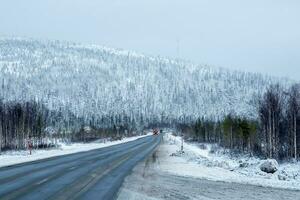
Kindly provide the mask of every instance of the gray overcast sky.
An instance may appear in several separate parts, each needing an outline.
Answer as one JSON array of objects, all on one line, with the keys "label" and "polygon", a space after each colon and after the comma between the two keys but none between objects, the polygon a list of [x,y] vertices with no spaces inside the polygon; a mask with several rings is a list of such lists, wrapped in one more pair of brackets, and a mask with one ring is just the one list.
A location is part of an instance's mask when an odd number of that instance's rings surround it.
[{"label": "gray overcast sky", "polygon": [[152,55],[158,55],[170,57],[178,57],[198,63],[250,71],[263,72],[278,76],[287,76],[300,81],[300,0],[189,0],[0,0],[0,35],[7,36],[20,36],[36,38],[56,39],[98,44],[132,50]]}]

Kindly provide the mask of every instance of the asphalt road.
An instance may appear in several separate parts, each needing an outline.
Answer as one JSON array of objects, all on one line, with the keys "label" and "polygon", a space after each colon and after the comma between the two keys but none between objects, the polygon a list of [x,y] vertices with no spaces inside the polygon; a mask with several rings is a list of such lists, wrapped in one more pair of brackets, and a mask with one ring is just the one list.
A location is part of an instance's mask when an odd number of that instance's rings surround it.
[{"label": "asphalt road", "polygon": [[[214,181],[207,180],[188,177],[177,176],[173,174],[165,173],[161,171],[138,164],[133,173],[125,179],[123,186],[119,192],[118,200],[300,200],[300,191],[279,189],[267,187],[263,187],[252,185]],[[146,167],[147,171],[143,171]]]},{"label": "asphalt road", "polygon": [[[134,167],[133,172],[128,176],[126,178],[121,188],[118,193],[118,200],[300,200],[300,191],[285,189],[281,189],[268,187],[264,187],[246,184],[222,182],[182,176],[179,176],[163,171],[160,166],[164,163],[166,148],[163,142],[154,152],[152,156],[148,156],[145,160]],[[182,170],[187,170],[183,168]]]},{"label": "asphalt road", "polygon": [[131,171],[137,163],[145,159],[157,146],[161,140],[161,136],[149,136],[134,141],[91,151],[62,156],[6,167],[0,168],[0,200],[14,199],[31,200],[39,200],[48,199],[53,200],[76,199],[93,199],[106,200],[115,199],[119,189],[122,184],[124,179]]}]

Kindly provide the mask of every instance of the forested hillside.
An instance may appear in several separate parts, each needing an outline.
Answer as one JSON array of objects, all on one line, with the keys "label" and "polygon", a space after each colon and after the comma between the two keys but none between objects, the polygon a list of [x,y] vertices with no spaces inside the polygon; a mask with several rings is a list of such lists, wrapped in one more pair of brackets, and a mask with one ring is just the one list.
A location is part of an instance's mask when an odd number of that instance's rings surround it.
[{"label": "forested hillside", "polygon": [[[0,39],[0,72],[1,88],[0,93],[3,116],[29,116],[34,110],[31,105],[40,112],[35,119],[37,132],[42,132],[50,126],[57,132],[63,130],[67,132],[75,130],[79,131],[82,127],[87,125],[99,129],[106,129],[118,127],[123,130],[135,130],[155,124],[172,124],[176,122],[192,122],[200,118],[216,120],[222,118],[229,113],[250,118],[257,118],[256,106],[253,101],[253,97],[263,93],[269,85],[280,81],[287,85],[287,80],[269,77],[264,75],[202,66],[183,61],[177,61],[164,58],[147,56],[123,50],[111,49],[99,46],[85,45],[55,41],[45,41],[11,38]],[[2,120],[2,133],[9,132],[18,135],[16,130],[23,133],[24,125],[20,129],[4,127],[4,120]],[[27,137],[32,133],[28,130]],[[11,126],[14,122],[8,122]]]},{"label": "forested hillside", "polygon": [[78,116],[82,116],[90,120],[92,116],[99,117],[107,115],[114,115],[125,114],[137,119],[141,116],[149,120],[160,120],[162,116],[172,119],[176,119],[182,116],[189,116],[195,119],[199,116],[212,117],[223,115],[233,110],[238,114],[249,116],[253,113],[250,100],[255,93],[264,91],[267,85],[278,80],[258,74],[238,72],[195,65],[187,62],[175,61],[157,57],[149,57],[130,52],[105,48],[97,46],[89,46],[53,41],[44,41],[13,39],[1,39],[0,44],[0,65],[2,85],[1,90],[1,95],[5,101],[12,100],[34,100],[42,102],[50,109],[58,110],[67,107]]}]

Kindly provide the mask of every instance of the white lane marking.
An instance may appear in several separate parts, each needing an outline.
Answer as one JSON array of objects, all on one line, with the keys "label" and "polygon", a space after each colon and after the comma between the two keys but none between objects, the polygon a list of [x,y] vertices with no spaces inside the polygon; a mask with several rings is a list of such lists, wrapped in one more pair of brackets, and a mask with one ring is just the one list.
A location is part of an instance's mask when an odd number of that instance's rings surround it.
[{"label": "white lane marking", "polygon": [[78,168],[74,166],[74,167],[69,168],[69,170],[72,170]]},{"label": "white lane marking", "polygon": [[39,185],[47,181],[49,178],[46,178],[42,180],[35,185]]}]

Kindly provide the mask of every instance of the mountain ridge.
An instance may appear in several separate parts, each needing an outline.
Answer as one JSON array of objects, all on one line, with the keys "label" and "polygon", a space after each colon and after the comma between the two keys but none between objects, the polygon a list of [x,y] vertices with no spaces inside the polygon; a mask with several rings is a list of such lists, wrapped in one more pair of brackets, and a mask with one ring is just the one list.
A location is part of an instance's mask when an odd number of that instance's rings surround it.
[{"label": "mountain ridge", "polygon": [[238,115],[249,117],[255,117],[252,97],[261,94],[271,84],[282,82],[287,85],[291,80],[255,73],[238,71],[199,65],[188,62],[160,57],[148,56],[131,51],[110,48],[97,45],[87,45],[62,41],[40,40],[16,38],[1,38],[0,43],[0,79],[2,83],[2,90],[0,94],[4,100],[27,100],[34,99],[42,102],[51,109],[56,110],[67,107],[76,115],[87,119],[100,117],[104,115],[116,115],[125,114],[136,119],[142,117],[151,121],[158,121],[165,117],[167,121],[187,116],[194,120],[199,117],[218,118],[232,112]]}]

